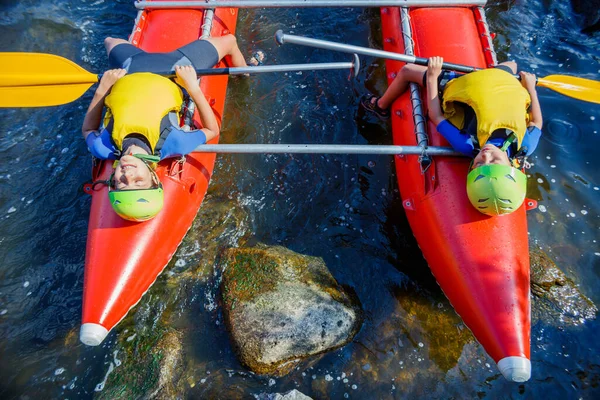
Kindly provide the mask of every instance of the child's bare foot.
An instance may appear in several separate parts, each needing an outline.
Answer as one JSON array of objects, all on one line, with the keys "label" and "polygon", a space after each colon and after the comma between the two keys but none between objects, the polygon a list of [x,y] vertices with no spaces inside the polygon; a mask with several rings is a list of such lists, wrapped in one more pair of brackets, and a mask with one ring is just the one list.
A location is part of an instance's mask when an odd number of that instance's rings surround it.
[{"label": "child's bare foot", "polygon": [[262,65],[266,57],[265,53],[261,50],[258,50],[254,52],[254,54],[248,59],[247,64],[250,66],[257,66]]}]

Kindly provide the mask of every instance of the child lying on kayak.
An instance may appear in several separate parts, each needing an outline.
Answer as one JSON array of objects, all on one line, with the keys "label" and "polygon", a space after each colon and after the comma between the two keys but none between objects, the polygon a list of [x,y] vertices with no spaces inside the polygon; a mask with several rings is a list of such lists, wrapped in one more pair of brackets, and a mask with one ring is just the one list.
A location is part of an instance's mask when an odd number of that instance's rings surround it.
[{"label": "child lying on kayak", "polygon": [[408,88],[410,81],[427,88],[427,102],[429,118],[454,149],[474,158],[467,179],[467,192],[470,202],[481,212],[488,215],[499,215],[511,213],[520,207],[524,200],[526,192],[526,176],[520,169],[526,157],[533,153],[539,141],[543,121],[536,89],[536,77],[532,73],[520,72],[521,84],[512,76],[516,71],[516,62],[505,62],[493,68],[462,75],[449,71],[442,71],[443,58],[431,57],[427,67],[410,64],[405,65],[398,74],[383,96],[366,95],[361,101],[362,107],[384,119],[390,118],[389,106]]},{"label": "child lying on kayak", "polygon": [[[213,112],[198,84],[195,69],[212,68],[223,57],[230,56],[234,67],[247,66],[232,34],[227,36],[195,41],[171,53],[147,53],[121,39],[107,38],[105,42],[111,66],[116,68],[108,71],[103,75],[84,119],[82,132],[89,150],[97,158],[115,160],[115,168],[109,183],[109,195],[111,204],[116,213],[126,220],[143,221],[153,218],[163,207],[163,188],[154,170],[155,163],[166,158],[182,156],[191,152],[197,147],[219,135],[220,128]],[[179,111],[184,100],[182,90],[169,79],[149,72],[166,72],[174,70],[177,76],[176,82],[184,88],[196,105],[203,128],[184,132],[179,126]],[[104,129],[100,130],[104,105],[108,108],[104,120]]]}]

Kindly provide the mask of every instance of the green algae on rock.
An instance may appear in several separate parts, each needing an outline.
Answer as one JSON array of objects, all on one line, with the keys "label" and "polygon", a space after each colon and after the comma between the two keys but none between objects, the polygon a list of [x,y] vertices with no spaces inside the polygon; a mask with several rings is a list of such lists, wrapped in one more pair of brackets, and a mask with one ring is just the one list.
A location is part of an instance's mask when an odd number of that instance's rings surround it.
[{"label": "green algae on rock", "polygon": [[406,334],[407,338],[416,349],[419,341],[424,341],[427,345],[430,359],[444,372],[448,371],[456,366],[465,345],[476,340],[470,331],[465,325],[447,301],[437,304],[420,293],[413,290],[401,289],[397,286],[394,290],[394,295],[406,313],[404,320],[398,325],[398,329]]},{"label": "green algae on rock", "polygon": [[260,244],[252,248],[227,249],[221,260],[224,271],[221,285],[225,318],[234,344],[241,362],[251,370],[260,374],[285,375],[304,358],[343,346],[357,333],[361,323],[362,314],[358,300],[347,294],[332,277],[322,259],[299,254],[280,246],[272,247]]},{"label": "green algae on rock", "polygon": [[124,352],[120,357],[120,363],[107,377],[105,389],[97,393],[95,399],[114,399],[119,398],[128,399],[139,398],[170,399],[175,398],[185,392],[183,386],[185,382],[181,377],[183,357],[182,333],[169,328],[160,327],[151,331],[150,335],[134,335],[130,345],[126,343],[130,339],[121,339],[121,348]]}]

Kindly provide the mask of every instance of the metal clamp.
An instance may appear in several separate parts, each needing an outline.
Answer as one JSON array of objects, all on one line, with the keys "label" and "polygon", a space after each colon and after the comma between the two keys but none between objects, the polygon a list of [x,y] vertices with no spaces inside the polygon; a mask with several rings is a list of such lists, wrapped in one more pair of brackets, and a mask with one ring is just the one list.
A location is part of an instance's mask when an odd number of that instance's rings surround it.
[{"label": "metal clamp", "polygon": [[421,174],[425,174],[430,167],[433,161],[430,155],[429,155],[427,151],[427,147],[423,146],[422,151],[418,158],[418,161],[420,165],[421,173]]}]

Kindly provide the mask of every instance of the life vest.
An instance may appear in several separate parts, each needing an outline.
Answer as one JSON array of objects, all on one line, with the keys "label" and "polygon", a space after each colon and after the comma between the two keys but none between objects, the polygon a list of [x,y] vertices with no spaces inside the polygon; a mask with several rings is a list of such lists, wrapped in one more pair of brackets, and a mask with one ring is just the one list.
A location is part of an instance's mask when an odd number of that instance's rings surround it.
[{"label": "life vest", "polygon": [[110,128],[112,139],[118,149],[122,150],[123,141],[126,136],[133,133],[141,134],[148,140],[153,154],[157,149],[157,145],[161,139],[161,121],[172,111],[178,112],[183,101],[183,95],[181,90],[175,83],[164,77],[150,73],[135,73],[123,77],[116,82],[105,100],[105,104],[108,108],[104,121],[104,125]]},{"label": "life vest", "polygon": [[516,149],[520,149],[529,121],[528,109],[531,101],[530,95],[514,77],[505,71],[498,69],[491,68],[473,72],[451,80],[444,89],[442,106],[445,118],[461,130],[465,122],[465,113],[464,108],[460,103],[465,104],[473,109],[477,119],[476,140],[478,147],[483,147],[492,136],[504,135],[507,139],[512,131],[517,137]]}]

